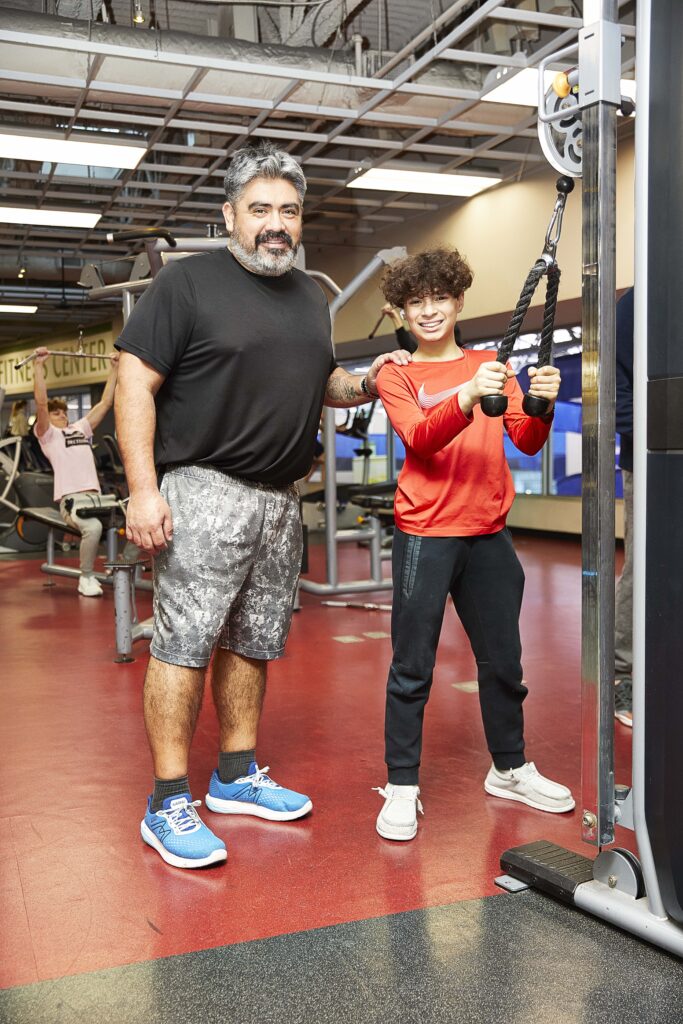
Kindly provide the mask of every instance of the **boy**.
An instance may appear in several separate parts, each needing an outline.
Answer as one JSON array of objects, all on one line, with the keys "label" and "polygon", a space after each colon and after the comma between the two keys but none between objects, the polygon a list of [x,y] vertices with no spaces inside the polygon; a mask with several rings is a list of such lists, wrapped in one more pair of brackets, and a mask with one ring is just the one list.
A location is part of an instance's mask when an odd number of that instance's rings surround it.
[{"label": "boy", "polygon": [[35,434],[54,471],[54,501],[59,502],[60,513],[64,521],[81,532],[79,592],[82,596],[97,597],[102,596],[102,587],[93,572],[102,530],[101,520],[94,518],[78,518],[79,508],[103,505],[100,485],[91,445],[94,430],[102,421],[112,406],[117,380],[119,352],[110,355],[111,367],[101,401],[95,405],[85,417],[69,425],[66,404],[62,399],[47,399],[44,365],[49,356],[47,348],[37,348],[36,353],[34,375],[34,394],[37,411]]},{"label": "boy", "polygon": [[[473,276],[467,263],[456,250],[434,249],[395,263],[384,274],[381,287],[388,302],[404,308],[407,326],[419,344],[410,365],[382,367],[377,384],[385,410],[406,448],[406,459],[397,484],[393,552],[392,662],[388,677],[385,732],[388,785],[378,791],[386,798],[375,827],[386,839],[409,840],[415,836],[420,805],[418,781],[424,711],[428,699],[445,606],[449,593],[469,638],[478,666],[479,695],[485,734],[493,762],[483,785],[487,793],[555,813],[570,811],[575,805],[570,790],[543,777],[525,757],[522,706],[527,690],[522,681],[519,617],[524,577],[504,522],[516,492],[503,450],[503,425],[518,449],[531,456],[541,449],[551,429],[553,407],[561,379],[556,367],[529,368],[530,394],[550,400],[549,411],[543,419],[529,418],[522,410],[522,393],[511,370],[495,361],[495,353],[460,349],[454,330]],[[508,410],[502,418],[487,418],[477,406],[484,395],[504,392],[508,396]]]}]

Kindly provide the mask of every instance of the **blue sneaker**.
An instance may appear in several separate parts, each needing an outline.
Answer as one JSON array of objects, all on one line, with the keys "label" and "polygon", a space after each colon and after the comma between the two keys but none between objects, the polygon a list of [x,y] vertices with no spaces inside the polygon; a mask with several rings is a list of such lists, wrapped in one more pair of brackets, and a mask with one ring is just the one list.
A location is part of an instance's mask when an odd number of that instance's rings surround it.
[{"label": "blue sneaker", "polygon": [[288,821],[300,818],[312,810],[312,802],[307,796],[281,787],[266,775],[270,768],[259,769],[256,763],[252,761],[247,775],[227,784],[221,782],[218,771],[214,771],[210,781],[209,792],[206,796],[206,806],[213,811],[226,814],[248,814],[275,821]]},{"label": "blue sneaker", "polygon": [[149,797],[147,813],[141,823],[141,834],[144,841],[156,850],[167,864],[181,868],[198,868],[227,860],[227,852],[224,842],[214,835],[199,817],[195,809],[202,801],[192,801],[189,792],[179,795],[166,798],[161,809],[156,812],[151,811],[151,796]]}]

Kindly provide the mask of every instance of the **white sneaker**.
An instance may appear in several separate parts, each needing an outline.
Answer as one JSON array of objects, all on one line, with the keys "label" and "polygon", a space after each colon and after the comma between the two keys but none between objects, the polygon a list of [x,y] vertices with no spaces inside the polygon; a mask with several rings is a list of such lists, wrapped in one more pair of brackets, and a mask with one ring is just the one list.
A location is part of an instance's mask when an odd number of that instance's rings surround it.
[{"label": "white sneaker", "polygon": [[403,841],[411,840],[417,834],[417,812],[424,813],[422,805],[419,799],[419,787],[408,785],[395,785],[388,783],[385,788],[375,787],[375,791],[379,792],[386,800],[376,822],[376,829],[380,836],[387,839]]},{"label": "white sneaker", "polygon": [[103,590],[97,578],[93,576],[88,576],[80,575],[78,586],[78,591],[82,596],[95,597],[102,596]]},{"label": "white sneaker", "polygon": [[487,794],[507,799],[522,802],[533,808],[553,813],[561,813],[571,811],[575,806],[575,802],[569,789],[542,776],[533,762],[527,762],[519,768],[500,771],[492,765],[485,780],[484,787]]}]

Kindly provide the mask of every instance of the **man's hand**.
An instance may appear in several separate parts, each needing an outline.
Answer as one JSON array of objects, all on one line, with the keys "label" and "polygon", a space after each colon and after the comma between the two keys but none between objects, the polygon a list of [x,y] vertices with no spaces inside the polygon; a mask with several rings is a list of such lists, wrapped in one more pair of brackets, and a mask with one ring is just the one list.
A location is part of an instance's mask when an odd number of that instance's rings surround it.
[{"label": "man's hand", "polygon": [[49,357],[49,350],[45,347],[40,347],[35,349],[35,363],[39,365],[43,365]]},{"label": "man's hand", "polygon": [[398,349],[388,353],[384,353],[378,356],[373,362],[367,374],[366,380],[369,391],[374,395],[378,394],[376,386],[376,381],[378,373],[382,366],[389,362],[395,363],[399,365],[408,365],[412,360],[412,355],[408,352],[402,349]]},{"label": "man's hand", "polygon": [[546,414],[551,412],[559,393],[561,379],[559,370],[553,366],[547,365],[542,367],[530,366],[528,370],[530,385],[528,394],[534,397],[546,399],[550,404]]},{"label": "man's hand", "polygon": [[117,350],[113,350],[109,357],[111,364],[112,368],[118,368],[120,357],[120,352]]},{"label": "man's hand", "polygon": [[172,513],[168,505],[157,489],[157,491],[141,492],[131,496],[127,506],[126,529],[126,537],[139,547],[155,555],[166,549],[173,537]]}]

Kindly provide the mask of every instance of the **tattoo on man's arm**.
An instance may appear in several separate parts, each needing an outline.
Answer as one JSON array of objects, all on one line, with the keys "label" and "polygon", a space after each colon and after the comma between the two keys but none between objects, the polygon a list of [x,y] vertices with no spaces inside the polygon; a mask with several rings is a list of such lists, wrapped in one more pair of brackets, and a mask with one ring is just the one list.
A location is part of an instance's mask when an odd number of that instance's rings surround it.
[{"label": "tattoo on man's arm", "polygon": [[358,393],[356,389],[355,380],[352,376],[346,376],[342,377],[333,377],[329,378],[326,390],[327,397],[334,401],[354,401],[358,399]]}]

